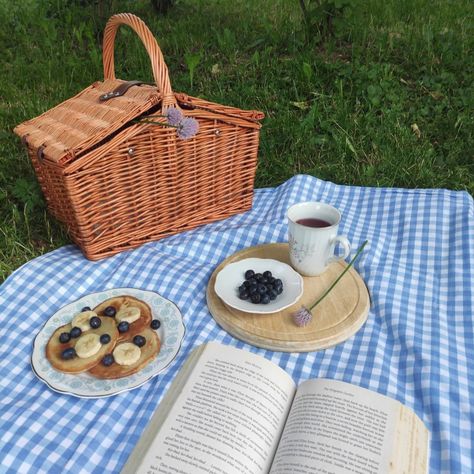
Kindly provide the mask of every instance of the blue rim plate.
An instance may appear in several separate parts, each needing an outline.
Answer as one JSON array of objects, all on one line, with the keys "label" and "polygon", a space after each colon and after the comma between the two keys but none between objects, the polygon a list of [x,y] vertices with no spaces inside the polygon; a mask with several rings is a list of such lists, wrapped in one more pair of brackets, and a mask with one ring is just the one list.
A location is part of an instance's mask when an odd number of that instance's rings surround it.
[{"label": "blue rim plate", "polygon": [[[179,351],[185,334],[185,328],[180,310],[175,304],[155,292],[132,288],[116,288],[89,294],[63,307],[48,319],[33,341],[33,349],[31,359],[31,364],[34,374],[52,389],[57,392],[83,398],[100,398],[110,396],[139,387],[166,369],[175,358]],[[130,376],[112,380],[104,380],[96,378],[87,373],[73,374],[62,373],[53,368],[45,356],[45,346],[53,333],[58,327],[70,322],[73,315],[79,312],[85,306],[95,307],[103,301],[121,295],[128,295],[140,299],[149,305],[152,310],[153,318],[161,320],[161,326],[157,331],[161,341],[161,347],[158,356],[139,372]]]}]

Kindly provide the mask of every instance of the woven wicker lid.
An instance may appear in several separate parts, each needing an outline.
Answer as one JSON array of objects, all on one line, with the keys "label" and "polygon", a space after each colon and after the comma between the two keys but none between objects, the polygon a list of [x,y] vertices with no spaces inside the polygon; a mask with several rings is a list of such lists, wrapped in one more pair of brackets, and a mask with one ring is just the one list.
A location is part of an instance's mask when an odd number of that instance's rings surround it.
[{"label": "woven wicker lid", "polygon": [[[167,67],[160,49],[152,33],[137,16],[127,13],[113,15],[107,23],[104,33],[103,48],[104,81],[95,83],[78,94],[35,118],[18,125],[14,130],[32,149],[37,149],[41,158],[62,164],[69,163],[95,145],[117,132],[132,121],[152,108],[159,105],[163,114],[168,107],[183,106],[213,118],[218,114],[226,116],[227,120],[237,125],[259,128],[258,120],[263,119],[263,113],[255,111],[246,111],[209,102],[182,94],[175,94],[172,90]],[[115,78],[114,55],[114,44],[117,31],[122,24],[133,29],[140,38],[148,53],[156,85],[136,84],[123,91],[123,95],[114,96],[108,100],[101,100],[101,96],[115,91],[127,82]]]},{"label": "woven wicker lid", "polygon": [[[100,97],[114,90],[127,82],[118,79],[96,82],[75,96],[63,102],[35,118],[24,122],[15,127],[14,132],[24,140],[32,149],[41,150],[42,158],[63,164],[71,162],[92,147],[116,133],[124,126],[152,109],[161,108],[162,97],[155,86],[144,84],[130,87],[124,95],[107,101],[101,101]],[[261,128],[260,121],[265,117],[262,112],[254,110],[246,110],[219,104],[180,93],[175,93],[176,105],[188,109],[185,113],[197,117],[215,118],[217,113],[220,120],[237,125],[252,128]],[[188,111],[194,109],[194,113]]]},{"label": "woven wicker lid", "polygon": [[96,82],[75,96],[63,102],[39,116],[17,126],[13,131],[35,149],[41,149],[44,158],[57,162],[69,161],[82,152],[89,149],[118,130],[124,125],[159,103],[161,99],[156,87],[148,85],[142,85],[131,87],[126,94],[108,101],[101,101],[100,96],[114,90],[126,81],[116,79]]}]

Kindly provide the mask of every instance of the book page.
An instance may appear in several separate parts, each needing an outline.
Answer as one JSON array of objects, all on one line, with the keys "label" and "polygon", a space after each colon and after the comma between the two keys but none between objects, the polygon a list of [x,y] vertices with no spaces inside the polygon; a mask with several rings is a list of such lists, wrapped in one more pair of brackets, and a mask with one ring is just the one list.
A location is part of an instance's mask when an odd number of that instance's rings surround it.
[{"label": "book page", "polygon": [[260,356],[238,349],[209,342],[200,352],[198,360],[187,366],[183,372],[185,379],[180,373],[166,400],[153,417],[150,430],[143,435],[144,444],[136,448],[123,472],[136,472],[145,474],[243,474],[268,473],[296,388],[292,378],[276,365]]},{"label": "book page", "polygon": [[315,472],[323,474],[385,474],[389,472],[390,460],[397,415],[400,404],[396,401],[371,391],[342,382],[322,379],[307,381],[301,384],[296,394],[271,470],[271,474],[311,474]]},{"label": "book page", "polygon": [[400,404],[398,413],[397,426],[393,442],[393,449],[391,457],[389,474],[405,473],[410,474],[427,474],[429,471],[429,446],[430,438],[428,429],[413,411],[406,407]]}]

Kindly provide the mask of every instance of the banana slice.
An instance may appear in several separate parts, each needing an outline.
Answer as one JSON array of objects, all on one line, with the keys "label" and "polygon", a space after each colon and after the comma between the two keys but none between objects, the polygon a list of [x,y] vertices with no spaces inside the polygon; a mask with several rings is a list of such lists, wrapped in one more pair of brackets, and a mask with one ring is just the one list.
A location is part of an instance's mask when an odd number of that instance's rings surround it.
[{"label": "banana slice", "polygon": [[77,342],[74,348],[75,348],[76,353],[79,358],[86,358],[90,357],[94,355],[99,351],[101,347],[100,338],[98,334],[92,333],[81,335]]},{"label": "banana slice", "polygon": [[118,324],[119,322],[125,321],[129,323],[132,323],[140,318],[140,309],[137,307],[132,307],[121,307],[119,311],[116,313],[115,318]]},{"label": "banana slice", "polygon": [[89,322],[89,321],[92,317],[97,316],[97,313],[93,311],[84,311],[75,315],[72,320],[72,327],[76,327],[80,328],[83,332],[88,330],[91,329]]},{"label": "banana slice", "polygon": [[117,364],[125,366],[131,365],[138,361],[139,357],[140,359],[141,352],[140,348],[134,344],[129,342],[125,342],[127,343],[122,343],[116,346],[113,352],[114,359]]}]

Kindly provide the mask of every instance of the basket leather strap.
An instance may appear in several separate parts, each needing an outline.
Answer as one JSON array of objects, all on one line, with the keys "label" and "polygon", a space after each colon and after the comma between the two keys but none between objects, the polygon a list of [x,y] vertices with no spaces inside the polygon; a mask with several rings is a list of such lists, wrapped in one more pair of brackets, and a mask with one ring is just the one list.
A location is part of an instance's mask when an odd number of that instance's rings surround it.
[{"label": "basket leather strap", "polygon": [[144,82],[142,81],[129,81],[121,84],[115,89],[114,90],[101,95],[99,98],[100,101],[106,101],[111,99],[117,97],[123,96],[128,90],[132,86],[144,84]]},{"label": "basket leather strap", "polygon": [[104,30],[103,47],[103,57],[104,79],[115,80],[114,53],[114,46],[116,33],[120,25],[126,25],[132,28],[139,37],[147,50],[151,63],[154,78],[157,86],[162,96],[162,108],[164,112],[170,106],[176,106],[177,103],[172,90],[167,66],[164,60],[163,55],[153,35],[143,21],[134,15],[129,13],[120,13],[112,16],[108,21]]}]

